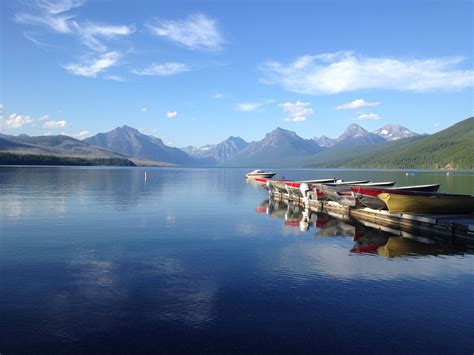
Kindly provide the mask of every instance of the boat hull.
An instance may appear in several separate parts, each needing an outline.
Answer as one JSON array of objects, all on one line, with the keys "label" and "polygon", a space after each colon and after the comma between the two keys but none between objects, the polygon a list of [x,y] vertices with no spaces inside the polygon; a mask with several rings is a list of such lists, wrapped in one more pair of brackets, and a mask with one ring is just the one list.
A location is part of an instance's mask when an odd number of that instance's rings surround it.
[{"label": "boat hull", "polygon": [[254,179],[259,178],[271,178],[277,174],[275,173],[253,173],[255,174],[250,173],[246,175],[246,178],[250,178]]},{"label": "boat hull", "polygon": [[467,214],[474,213],[474,197],[465,195],[431,194],[424,194],[420,195],[415,193],[393,193],[385,192],[378,195],[378,198],[382,200],[387,206],[390,212],[397,213],[437,214]]},{"label": "boat hull", "polygon": [[384,188],[361,186],[352,186],[351,189],[352,191],[363,206],[370,208],[379,210],[383,209],[387,209],[385,202],[378,198],[379,193],[394,191],[412,191],[433,192],[437,192],[439,188],[440,184],[432,184],[430,185],[420,185],[414,186],[396,187]]}]

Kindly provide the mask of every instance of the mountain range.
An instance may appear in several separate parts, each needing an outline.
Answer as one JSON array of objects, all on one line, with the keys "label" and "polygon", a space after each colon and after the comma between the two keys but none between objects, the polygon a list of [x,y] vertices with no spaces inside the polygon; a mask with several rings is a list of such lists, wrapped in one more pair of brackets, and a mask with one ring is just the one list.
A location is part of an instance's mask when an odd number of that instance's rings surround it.
[{"label": "mountain range", "polygon": [[[168,146],[159,138],[141,133],[137,129],[127,126],[118,127],[108,133],[101,133],[81,141],[64,135],[31,137],[26,135],[13,136],[0,134],[0,152],[7,152],[23,154],[38,154],[90,158],[127,158],[138,164],[196,166],[238,166],[259,167],[263,166],[286,167],[316,166],[321,167],[349,167],[355,164],[359,167],[366,166],[401,167],[401,159],[420,165],[423,158],[413,159],[417,154],[410,149],[422,149],[427,152],[438,152],[427,159],[431,167],[459,167],[472,168],[469,157],[474,155],[471,143],[464,141],[473,137],[472,121],[472,117],[464,121],[462,127],[467,132],[460,132],[456,125],[432,136],[420,135],[400,125],[386,125],[370,133],[356,124],[350,124],[338,138],[331,138],[324,136],[307,139],[300,137],[294,132],[280,128],[275,129],[264,136],[261,141],[247,142],[241,138],[232,136],[219,144],[196,147],[189,146],[182,149]],[[452,150],[453,146],[459,147],[461,153],[457,154]],[[446,157],[454,157],[448,163]],[[452,153],[445,155],[443,149]],[[453,128],[457,134],[449,133]],[[399,151],[405,151],[404,155],[400,155]],[[383,161],[377,158],[384,155]]]}]

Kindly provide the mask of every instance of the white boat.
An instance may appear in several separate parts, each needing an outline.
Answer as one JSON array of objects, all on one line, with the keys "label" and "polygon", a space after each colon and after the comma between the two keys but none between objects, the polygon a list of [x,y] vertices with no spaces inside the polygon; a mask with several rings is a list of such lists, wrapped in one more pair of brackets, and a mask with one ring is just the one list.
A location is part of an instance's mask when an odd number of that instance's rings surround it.
[{"label": "white boat", "polygon": [[246,174],[246,178],[272,178],[272,177],[277,174],[273,172],[267,172],[263,170],[257,170],[259,169],[255,170]]}]

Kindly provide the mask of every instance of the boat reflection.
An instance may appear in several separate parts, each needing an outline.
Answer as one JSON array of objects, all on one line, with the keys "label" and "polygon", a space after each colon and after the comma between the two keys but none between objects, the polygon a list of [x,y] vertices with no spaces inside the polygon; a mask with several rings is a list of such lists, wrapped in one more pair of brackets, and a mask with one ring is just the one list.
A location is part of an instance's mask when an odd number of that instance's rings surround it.
[{"label": "boat reflection", "polygon": [[382,256],[388,258],[420,256],[428,255],[432,256],[462,254],[468,252],[467,245],[457,245],[451,240],[444,240],[434,239],[427,236],[420,236],[411,234],[404,231],[386,227],[370,222],[365,223],[347,218],[338,218],[334,216],[314,211],[297,204],[283,200],[276,200],[271,198],[263,201],[256,208],[256,213],[264,213],[271,217],[284,219],[284,225],[297,228],[302,232],[306,232],[313,228],[315,238],[326,237],[352,237],[354,243],[349,252],[356,254],[370,254]]}]

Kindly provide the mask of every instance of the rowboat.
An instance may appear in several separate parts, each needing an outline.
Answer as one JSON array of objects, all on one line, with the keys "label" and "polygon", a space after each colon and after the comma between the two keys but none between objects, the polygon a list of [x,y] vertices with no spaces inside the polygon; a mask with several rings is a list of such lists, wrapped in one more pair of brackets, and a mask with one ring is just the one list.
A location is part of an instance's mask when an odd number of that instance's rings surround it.
[{"label": "rowboat", "polygon": [[370,182],[367,180],[362,181],[341,181],[333,183],[327,183],[319,184],[317,188],[323,193],[326,198],[334,201],[338,201],[338,192],[349,191],[352,185],[358,185]]},{"label": "rowboat", "polygon": [[351,191],[355,194],[356,199],[363,205],[370,208],[379,210],[387,208],[386,204],[380,199],[377,196],[381,193],[388,191],[418,191],[437,192],[441,184],[430,184],[428,185],[419,185],[399,187],[391,187],[387,188],[371,186],[364,186],[360,185],[351,187]]},{"label": "rowboat", "polygon": [[286,181],[285,183],[288,194],[292,194],[297,196],[300,197],[304,197],[302,192],[301,190],[301,186],[302,184],[306,184],[308,189],[310,191],[314,189],[317,184],[327,183],[331,183],[337,180],[334,178],[330,179],[306,180],[298,181]]},{"label": "rowboat", "polygon": [[286,183],[285,185],[286,180],[278,180],[268,179],[267,182],[268,190],[280,193],[287,193]]},{"label": "rowboat", "polygon": [[385,202],[390,212],[397,213],[406,213],[406,212],[422,214],[465,214],[474,213],[474,197],[469,195],[450,194],[430,192],[410,191],[399,190],[397,191],[386,191],[379,194],[378,198]]},{"label": "rowboat", "polygon": [[310,189],[312,184],[325,183],[334,183],[336,180],[336,178],[330,178],[328,179],[324,179],[310,180],[290,181],[286,182],[286,185],[289,186],[296,188],[300,188],[300,185],[303,183],[309,184]]},{"label": "rowboat", "polygon": [[273,172],[267,172],[263,170],[257,170],[259,169],[255,170],[246,174],[246,178],[272,178],[272,177],[277,174]]}]

